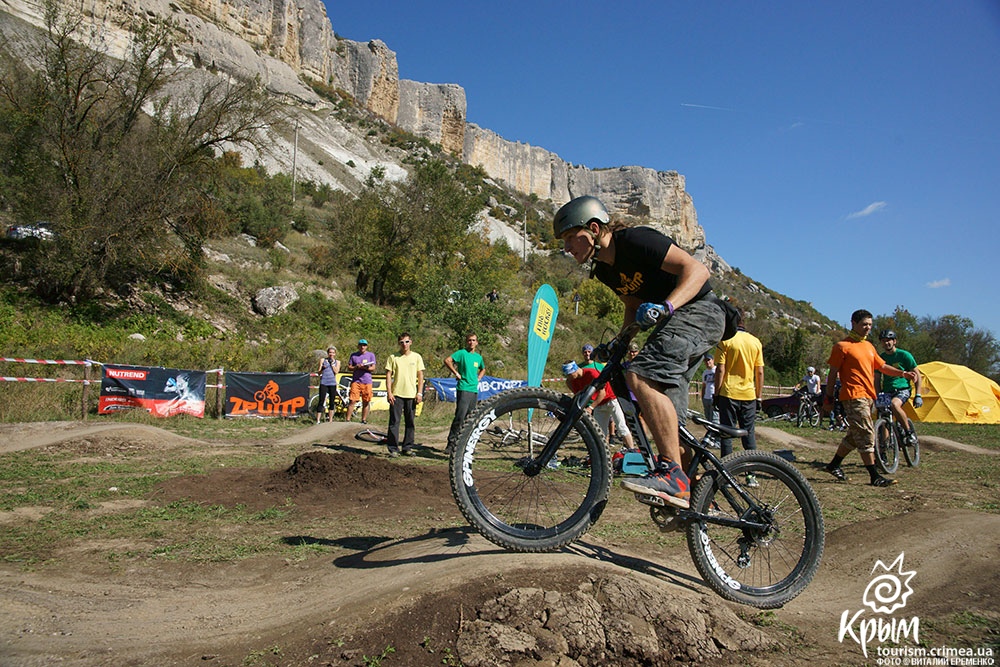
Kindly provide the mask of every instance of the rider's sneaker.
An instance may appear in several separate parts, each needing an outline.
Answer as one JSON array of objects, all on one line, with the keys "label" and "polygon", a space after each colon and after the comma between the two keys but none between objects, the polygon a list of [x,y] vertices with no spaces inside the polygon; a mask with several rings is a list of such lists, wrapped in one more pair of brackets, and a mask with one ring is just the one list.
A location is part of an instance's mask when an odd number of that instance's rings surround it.
[{"label": "rider's sneaker", "polygon": [[824,470],[833,476],[839,481],[846,482],[848,478],[843,471],[839,466],[832,467],[827,465]]},{"label": "rider's sneaker", "polygon": [[621,486],[625,489],[638,494],[654,496],[674,506],[685,509],[689,508],[690,484],[689,479],[677,463],[668,461],[661,461],[655,470],[640,478],[631,478],[623,480]]},{"label": "rider's sneaker", "polygon": [[897,479],[891,479],[880,476],[877,476],[871,480],[870,484],[874,487],[886,487],[897,484]]},{"label": "rider's sneaker", "polygon": [[907,446],[914,446],[917,442],[917,435],[912,431],[906,432],[905,439]]},{"label": "rider's sneaker", "polygon": [[748,488],[759,488],[759,483],[755,475],[747,473],[745,479],[745,486]]}]

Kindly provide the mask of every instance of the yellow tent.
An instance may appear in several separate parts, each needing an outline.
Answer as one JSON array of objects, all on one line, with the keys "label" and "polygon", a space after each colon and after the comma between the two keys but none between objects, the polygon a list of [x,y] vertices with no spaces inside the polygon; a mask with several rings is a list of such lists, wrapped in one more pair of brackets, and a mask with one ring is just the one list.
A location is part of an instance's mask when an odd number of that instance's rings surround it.
[{"label": "yellow tent", "polygon": [[919,365],[918,369],[922,377],[923,408],[914,409],[911,402],[906,402],[905,411],[912,420],[924,422],[955,423],[1000,423],[1000,385],[964,366],[935,361]]}]

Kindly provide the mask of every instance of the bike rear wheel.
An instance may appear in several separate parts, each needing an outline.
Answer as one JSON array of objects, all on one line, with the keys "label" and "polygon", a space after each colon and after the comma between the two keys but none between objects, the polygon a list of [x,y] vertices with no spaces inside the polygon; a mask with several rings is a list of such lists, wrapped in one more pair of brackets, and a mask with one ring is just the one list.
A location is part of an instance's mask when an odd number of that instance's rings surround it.
[{"label": "bike rear wheel", "polygon": [[876,437],[875,450],[875,459],[877,467],[882,473],[891,474],[897,471],[899,464],[900,444],[895,429],[888,419],[878,419],[874,425]]},{"label": "bike rear wheel", "polygon": [[920,458],[920,450],[919,441],[912,420],[907,419],[907,427],[913,433],[914,437],[912,444],[907,442],[905,433],[900,433],[900,443],[906,463],[910,467],[918,467]]},{"label": "bike rear wheel", "polygon": [[599,428],[588,415],[583,415],[560,445],[555,458],[533,475],[526,471],[526,463],[537,458],[571,406],[573,397],[540,388],[520,388],[501,393],[481,404],[465,422],[450,461],[450,472],[453,495],[464,516],[486,539],[506,549],[524,552],[539,552],[559,549],[584,534],[599,517],[607,501],[611,480],[609,451]]},{"label": "bike rear wheel", "polygon": [[376,429],[366,428],[355,434],[355,439],[362,441],[381,444],[386,442],[388,435],[387,433]]},{"label": "bike rear wheel", "polygon": [[824,549],[825,538],[822,514],[818,499],[805,477],[791,464],[772,453],[752,450],[733,453],[722,460],[726,469],[740,482],[749,474],[755,477],[753,488],[743,487],[754,500],[757,510],[748,506],[724,477],[716,471],[706,473],[695,485],[691,501],[691,509],[700,513],[763,524],[766,528],[756,529],[724,526],[703,521],[692,521],[687,528],[688,547],[698,571],[713,590],[725,599],[763,609],[780,607],[801,593],[810,582],[818,569]]}]

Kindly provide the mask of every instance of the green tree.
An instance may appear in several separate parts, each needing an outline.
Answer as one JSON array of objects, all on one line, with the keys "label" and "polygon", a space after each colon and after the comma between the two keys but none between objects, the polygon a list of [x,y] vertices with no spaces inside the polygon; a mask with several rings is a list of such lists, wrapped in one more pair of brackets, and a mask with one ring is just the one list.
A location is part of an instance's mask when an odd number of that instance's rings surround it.
[{"label": "green tree", "polygon": [[450,265],[455,252],[460,251],[480,208],[477,198],[454,179],[444,162],[433,160],[419,165],[403,184],[386,181],[383,171],[373,170],[359,196],[339,207],[331,221],[331,226],[340,243],[342,254],[356,274],[356,287],[361,294],[368,296],[377,304],[414,304],[418,291],[426,282],[426,276],[441,267]]},{"label": "green tree", "polygon": [[966,366],[981,374],[994,379],[1000,379],[1000,344],[990,331],[976,327],[972,319],[952,314],[937,318],[926,316],[919,319],[900,306],[890,315],[880,315],[875,318],[874,337],[883,329],[891,329],[897,333],[898,345],[913,354],[918,364],[931,361],[942,361]]},{"label": "green tree", "polygon": [[580,297],[580,313],[592,315],[600,319],[610,319],[614,321],[616,327],[620,325],[624,316],[624,303],[616,296],[612,290],[598,280],[583,280],[576,291]]},{"label": "green tree", "polygon": [[36,244],[25,264],[33,269],[26,277],[47,298],[73,300],[87,297],[104,288],[116,289],[145,280],[186,278],[195,270],[200,259],[201,243],[219,217],[200,215],[208,211],[200,185],[212,163],[216,147],[255,142],[276,116],[276,106],[254,81],[236,83],[200,71],[182,75],[171,60],[171,25],[137,22],[129,28],[135,36],[122,60],[113,59],[98,32],[89,30],[83,17],[50,0],[46,5],[46,32],[26,58],[19,46],[0,46],[0,178],[6,194],[3,203],[15,218],[26,222],[49,220],[58,238],[55,243]]}]

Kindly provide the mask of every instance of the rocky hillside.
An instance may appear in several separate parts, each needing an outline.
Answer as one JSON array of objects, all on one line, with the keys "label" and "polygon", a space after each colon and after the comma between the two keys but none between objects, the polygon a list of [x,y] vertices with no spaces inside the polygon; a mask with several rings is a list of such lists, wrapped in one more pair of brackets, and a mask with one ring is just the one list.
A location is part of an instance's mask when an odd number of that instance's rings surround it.
[{"label": "rocky hillside", "polygon": [[[615,212],[649,219],[713,269],[718,291],[734,295],[742,303],[770,318],[829,329],[834,325],[809,307],[772,293],[731,268],[709,245],[681,173],[631,166],[597,170],[569,163],[542,147],[506,140],[495,132],[467,122],[465,90],[458,85],[399,80],[396,54],[380,39],[364,43],[338,38],[321,0],[132,0],[122,3],[90,0],[82,5],[72,4],[98,29],[112,55],[124,53],[130,40],[129,26],[137,20],[169,21],[176,27],[178,44],[175,55],[180,66],[207,73],[259,77],[269,91],[287,101],[288,124],[272,132],[266,153],[244,155],[245,165],[258,160],[269,167],[342,190],[356,191],[374,166],[381,168],[389,179],[403,179],[411,153],[383,139],[396,128],[436,145],[469,165],[480,166],[493,181],[524,195],[535,195],[543,218],[556,206],[580,194],[596,194]],[[42,5],[35,0],[0,0],[0,28],[7,36],[23,35],[44,24]],[[521,246],[521,231],[483,212],[482,222],[491,238],[505,238],[513,248]],[[507,220],[519,220],[523,211],[508,210]]]},{"label": "rocky hillside", "polygon": [[[399,79],[396,54],[379,39],[364,43],[338,38],[321,0],[137,0],[123,3],[89,0],[81,6],[88,18],[105,34],[112,51],[123,52],[129,42],[128,24],[136,18],[171,22],[178,27],[178,57],[185,65],[244,76],[258,76],[273,93],[287,99],[299,128],[299,141],[305,144],[298,175],[349,190],[380,160],[371,150],[346,136],[327,99],[315,89],[336,91],[384,121],[440,145],[443,149],[518,191],[560,204],[579,194],[597,194],[618,212],[646,216],[672,234],[683,246],[709,257],[718,269],[728,269],[707,244],[682,175],[633,166],[599,170],[571,164],[544,148],[507,140],[492,131],[467,122],[465,92],[459,85],[424,83]],[[42,7],[34,0],[1,0],[0,9],[28,23],[42,26]],[[293,137],[279,137],[271,155],[256,156],[275,167],[291,172]],[[390,168],[389,175],[402,173]]]}]

